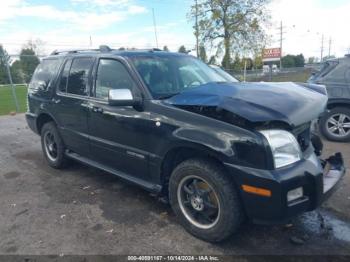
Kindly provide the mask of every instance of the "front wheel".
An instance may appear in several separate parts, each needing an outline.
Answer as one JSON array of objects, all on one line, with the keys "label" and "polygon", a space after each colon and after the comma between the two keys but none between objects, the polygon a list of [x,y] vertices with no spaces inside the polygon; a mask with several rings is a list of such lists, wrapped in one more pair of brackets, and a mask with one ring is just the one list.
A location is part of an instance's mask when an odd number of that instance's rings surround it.
[{"label": "front wheel", "polygon": [[243,219],[243,211],[234,184],[222,168],[213,161],[201,159],[192,159],[183,162],[175,168],[170,178],[169,188],[170,200],[171,205],[177,217],[186,230],[197,237],[210,242],[218,242],[227,238],[237,230]]},{"label": "front wheel", "polygon": [[337,107],[332,109],[321,117],[320,122],[320,129],[323,135],[328,139],[332,141],[343,142],[350,141],[350,109],[343,107]]}]

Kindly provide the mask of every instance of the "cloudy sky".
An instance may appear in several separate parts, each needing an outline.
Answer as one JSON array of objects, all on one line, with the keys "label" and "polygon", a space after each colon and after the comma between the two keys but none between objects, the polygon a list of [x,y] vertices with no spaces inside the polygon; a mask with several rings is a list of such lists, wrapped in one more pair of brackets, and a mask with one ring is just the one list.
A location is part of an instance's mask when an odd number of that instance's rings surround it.
[{"label": "cloudy sky", "polygon": [[[166,45],[175,52],[182,43],[188,48],[194,48],[195,41],[192,30],[192,24],[187,19],[187,13],[192,2],[191,0],[45,0],[0,0],[0,41],[11,54],[18,53],[22,45],[30,39],[40,39],[45,43],[41,53],[46,54],[55,49],[62,49],[84,47],[89,47],[91,35],[93,48],[104,43],[116,48],[123,46],[142,48],[143,47],[156,47],[152,16],[152,9],[154,9],[157,25],[159,47]],[[324,37],[324,53],[328,56],[329,39],[332,38],[331,55],[342,56],[350,50],[350,34],[348,28],[350,24],[350,0],[272,0],[268,7],[271,13],[272,22],[268,32],[272,39],[271,47],[278,46],[278,29],[281,19],[283,22],[284,30],[283,54],[296,54],[303,53],[306,57],[315,56],[320,56],[322,33]]]}]

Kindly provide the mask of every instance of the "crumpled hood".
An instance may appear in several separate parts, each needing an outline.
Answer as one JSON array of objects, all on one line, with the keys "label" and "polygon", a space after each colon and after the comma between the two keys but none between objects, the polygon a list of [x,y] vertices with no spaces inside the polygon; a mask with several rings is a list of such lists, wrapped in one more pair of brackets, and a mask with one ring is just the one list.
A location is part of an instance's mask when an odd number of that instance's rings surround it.
[{"label": "crumpled hood", "polygon": [[258,83],[210,83],[191,89],[185,91],[166,100],[166,102],[175,106],[204,106],[221,108],[233,113],[251,122],[282,121],[294,127],[317,118],[325,109],[328,99],[326,90],[324,86],[308,84],[298,84],[289,82],[277,83],[272,83],[260,82]]}]

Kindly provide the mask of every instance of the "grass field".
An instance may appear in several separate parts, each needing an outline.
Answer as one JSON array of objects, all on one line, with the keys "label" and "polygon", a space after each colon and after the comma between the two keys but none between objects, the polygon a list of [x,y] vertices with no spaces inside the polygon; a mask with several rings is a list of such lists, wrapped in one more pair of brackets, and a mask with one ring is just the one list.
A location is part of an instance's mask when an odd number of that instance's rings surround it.
[{"label": "grass field", "polygon": [[[16,108],[14,100],[12,95],[12,91],[10,86],[0,86],[0,115],[6,115],[16,111]],[[25,112],[26,110],[26,103],[27,87],[23,85],[24,86],[16,86],[15,91],[16,89],[16,95],[18,100],[19,108],[19,112]]]}]

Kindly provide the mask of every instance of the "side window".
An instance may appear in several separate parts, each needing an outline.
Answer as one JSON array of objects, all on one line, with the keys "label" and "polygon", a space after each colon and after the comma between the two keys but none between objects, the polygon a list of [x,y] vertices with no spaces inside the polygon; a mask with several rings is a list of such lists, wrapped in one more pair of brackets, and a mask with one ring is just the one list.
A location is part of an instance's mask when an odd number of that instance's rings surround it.
[{"label": "side window", "polygon": [[88,75],[93,63],[93,58],[75,58],[72,63],[69,74],[68,79],[67,89],[67,93],[86,96],[88,95]]},{"label": "side window", "polygon": [[67,92],[67,85],[69,72],[72,60],[71,62],[70,58],[69,60],[67,60],[65,64],[62,72],[61,75],[59,83],[58,88],[59,91],[65,93]]},{"label": "side window", "polygon": [[44,90],[44,91],[48,90],[48,88],[52,80],[55,76],[57,72],[59,65],[60,60],[56,59],[44,59],[38,66],[35,71],[32,79],[29,86],[29,89],[34,90]]},{"label": "side window", "polygon": [[128,89],[132,90],[134,87],[134,82],[130,75],[122,63],[116,60],[108,59],[100,59],[97,72],[96,81],[96,87],[95,94],[96,98],[104,99],[108,99],[108,93],[110,89]]}]

